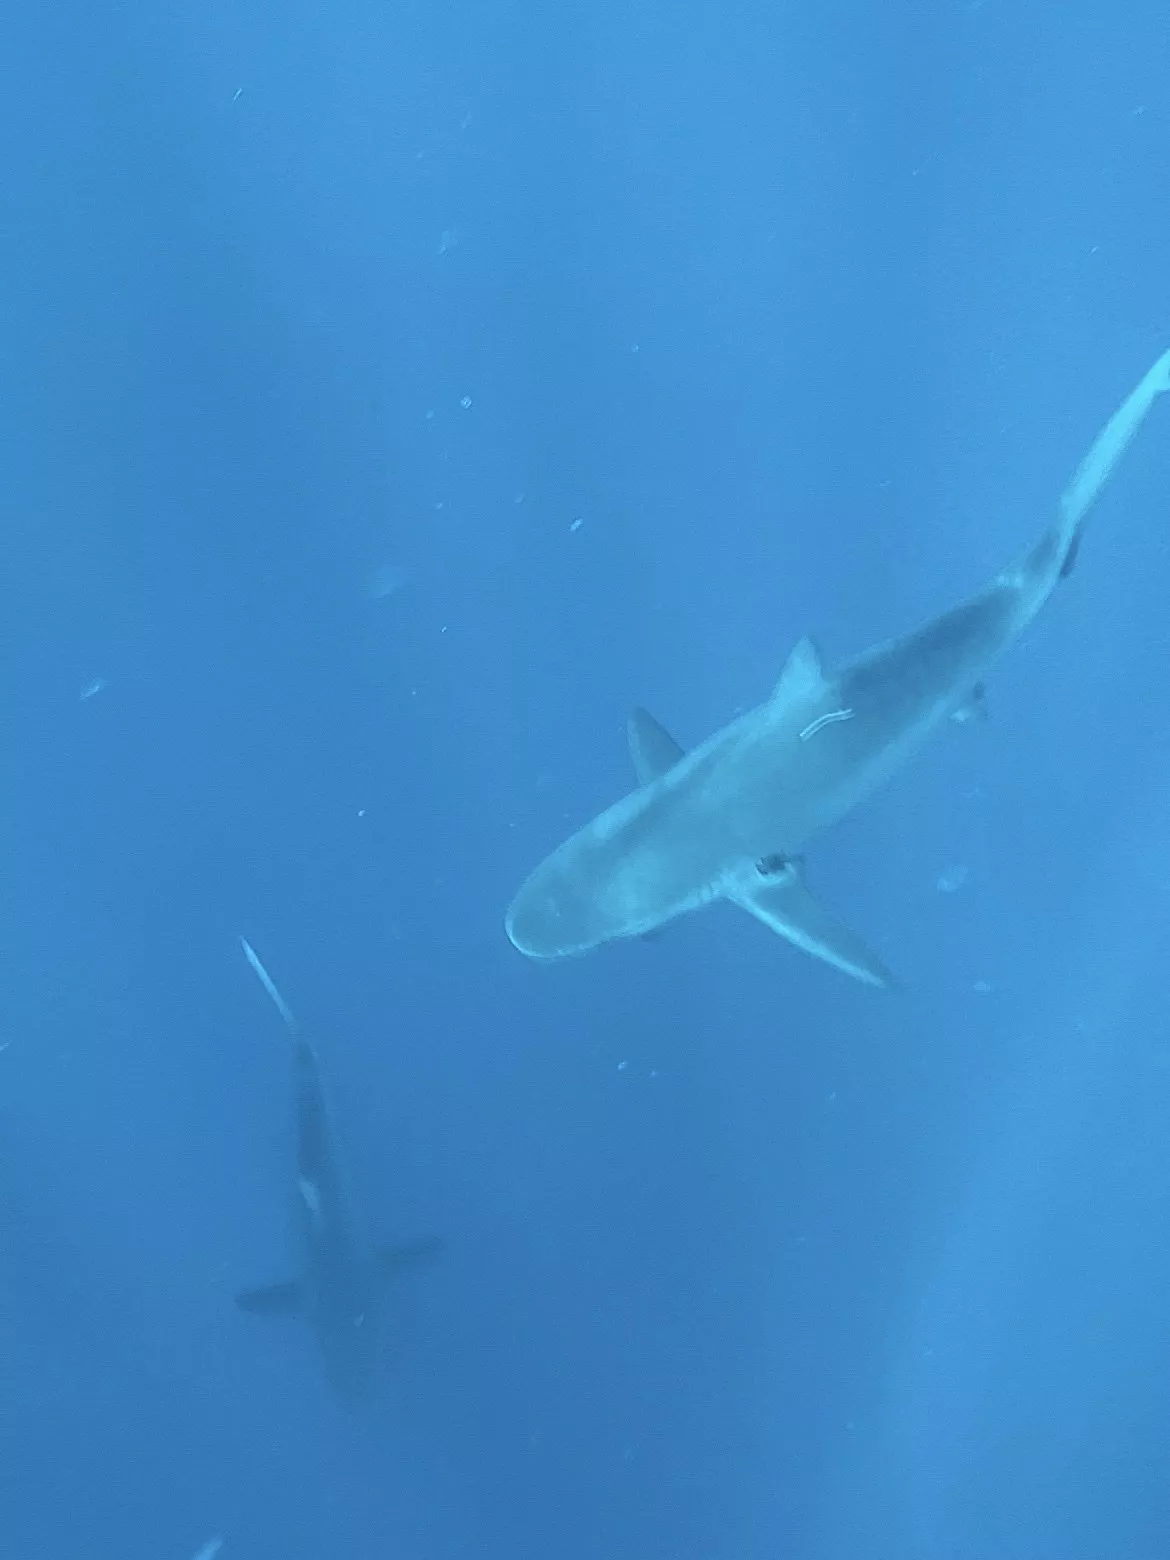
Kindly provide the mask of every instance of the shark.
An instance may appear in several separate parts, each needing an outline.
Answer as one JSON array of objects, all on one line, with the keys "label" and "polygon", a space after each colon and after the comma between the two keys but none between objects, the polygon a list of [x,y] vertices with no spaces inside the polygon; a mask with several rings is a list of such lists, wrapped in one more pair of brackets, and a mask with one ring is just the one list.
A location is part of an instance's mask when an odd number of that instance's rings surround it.
[{"label": "shark", "polygon": [[882,960],[807,888],[803,868],[804,847],[852,811],[905,765],[946,722],[980,713],[987,672],[1032,621],[1076,563],[1085,519],[1159,396],[1170,389],[1170,350],[1159,357],[1097,435],[1059,499],[1054,518],[1026,553],[972,597],[904,635],[872,647],[833,671],[807,636],[795,644],[769,697],[687,752],[647,710],[636,709],[627,723],[628,744],[637,787],[563,842],[526,879],[505,915],[506,934],[522,955],[545,961],[577,956],[619,939],[646,936],[688,912],[717,901],[731,902],[792,944],[870,986],[889,987],[898,984]]},{"label": "shark", "polygon": [[295,1211],[301,1258],[298,1276],[237,1293],[235,1302],[244,1311],[260,1317],[300,1317],[313,1329],[331,1388],[348,1408],[358,1408],[371,1401],[378,1379],[383,1347],[382,1302],[386,1285],[401,1273],[435,1256],[444,1247],[441,1238],[426,1237],[398,1245],[377,1247],[367,1242],[356,1212],[322,1080],[319,1058],[250,943],[240,938],[243,953],[281,1017],[293,1041],[296,1121]]}]

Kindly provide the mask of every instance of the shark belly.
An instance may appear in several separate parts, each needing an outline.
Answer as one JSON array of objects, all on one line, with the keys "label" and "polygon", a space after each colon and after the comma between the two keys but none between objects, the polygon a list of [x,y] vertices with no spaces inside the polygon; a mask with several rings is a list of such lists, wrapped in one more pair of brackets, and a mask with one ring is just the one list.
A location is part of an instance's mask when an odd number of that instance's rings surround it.
[{"label": "shark belly", "polygon": [[744,874],[759,858],[791,855],[837,815],[832,791],[838,764],[833,746],[801,744],[800,732],[816,721],[818,706],[800,705],[777,714],[765,705],[746,714],[685,757],[666,774],[616,803],[563,843],[527,878],[506,914],[506,931],[514,946],[529,957],[548,960],[580,955],[609,941],[641,935],[715,899],[735,896]]},{"label": "shark belly", "polygon": [[314,1334],[330,1385],[342,1401],[355,1405],[366,1401],[376,1388],[381,1350],[380,1308],[374,1301],[374,1284],[358,1251],[333,1245],[318,1248],[306,1264],[306,1318]]},{"label": "shark belly", "polygon": [[688,842],[684,856],[671,847],[688,809],[674,797],[662,797],[663,782],[625,798],[567,840],[538,866],[519,890],[506,916],[507,935],[517,949],[533,959],[556,959],[581,954],[616,938],[641,935],[716,897],[711,881],[717,875],[722,857],[706,826],[682,835]]}]

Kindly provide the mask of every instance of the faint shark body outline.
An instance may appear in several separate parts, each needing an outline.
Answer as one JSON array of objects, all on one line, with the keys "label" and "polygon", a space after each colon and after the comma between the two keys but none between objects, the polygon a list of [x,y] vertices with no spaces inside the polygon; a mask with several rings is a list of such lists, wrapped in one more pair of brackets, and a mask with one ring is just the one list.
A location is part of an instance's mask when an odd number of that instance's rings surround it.
[{"label": "faint shark body outline", "polygon": [[627,734],[639,787],[567,839],[527,878],[506,914],[505,927],[514,947],[532,959],[551,960],[583,954],[613,940],[647,934],[681,915],[718,899],[732,902],[799,947],[873,986],[894,984],[884,963],[810,894],[803,881],[800,856],[806,844],[847,814],[908,761],[944,721],[979,712],[985,672],[1030,623],[1075,563],[1085,517],[1158,396],[1170,389],[1169,351],[1160,357],[1099,433],[1060,500],[1056,518],[1026,555],[974,596],[909,633],[865,651],[834,673],[827,673],[810,639],[797,643],[769,700],[733,720],[688,753],[644,710],[634,711]]},{"label": "faint shark body outline", "polygon": [[383,1348],[381,1321],[383,1292],[388,1281],[406,1269],[437,1254],[444,1247],[441,1239],[429,1237],[390,1247],[376,1247],[367,1240],[351,1192],[316,1053],[250,944],[241,936],[242,951],[288,1028],[294,1046],[296,1137],[294,1214],[301,1260],[298,1277],[236,1293],[236,1304],[244,1311],[264,1317],[299,1317],[308,1323],[314,1333],[330,1385],[347,1408],[361,1407],[368,1402],[376,1387]]}]

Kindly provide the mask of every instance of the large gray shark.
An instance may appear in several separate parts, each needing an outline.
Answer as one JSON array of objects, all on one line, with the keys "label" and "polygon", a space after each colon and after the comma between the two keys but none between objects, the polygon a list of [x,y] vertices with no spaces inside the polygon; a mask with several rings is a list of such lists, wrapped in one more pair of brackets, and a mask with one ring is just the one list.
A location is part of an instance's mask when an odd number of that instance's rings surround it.
[{"label": "large gray shark", "polygon": [[383,1291],[390,1278],[441,1250],[442,1242],[431,1237],[392,1247],[374,1248],[365,1240],[354,1208],[322,1084],[318,1058],[252,947],[241,937],[242,950],[288,1028],[294,1043],[297,1135],[295,1211],[301,1256],[300,1277],[238,1293],[237,1304],[245,1311],[268,1317],[301,1316],[315,1332],[330,1383],[345,1405],[356,1408],[370,1399],[377,1382],[383,1344],[381,1321]]},{"label": "large gray shark", "polygon": [[800,854],[808,842],[846,815],[907,761],[943,723],[975,709],[989,667],[1033,619],[1075,562],[1085,517],[1154,402],[1170,385],[1170,351],[1158,360],[1098,435],[1059,502],[1056,518],[1029,552],[971,599],[903,637],[872,648],[835,672],[827,671],[808,638],[796,644],[770,697],[687,753],[645,711],[635,711],[627,733],[639,787],[564,842],[528,878],[507,913],[506,930],[516,949],[537,960],[584,954],[610,940],[643,935],[690,910],[717,900],[729,900],[802,949],[875,986],[892,984],[883,962],[809,894],[801,876]]}]

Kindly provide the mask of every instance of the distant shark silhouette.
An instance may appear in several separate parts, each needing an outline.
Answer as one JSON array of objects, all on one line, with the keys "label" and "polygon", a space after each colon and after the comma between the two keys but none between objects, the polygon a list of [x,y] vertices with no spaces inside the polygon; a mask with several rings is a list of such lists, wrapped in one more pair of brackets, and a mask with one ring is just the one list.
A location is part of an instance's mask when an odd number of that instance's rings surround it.
[{"label": "distant shark silhouette", "polygon": [[303,1263],[298,1278],[240,1292],[235,1299],[243,1310],[263,1317],[302,1317],[315,1333],[330,1384],[346,1406],[358,1407],[372,1398],[377,1382],[383,1343],[381,1323],[383,1291],[391,1278],[442,1250],[442,1240],[427,1238],[392,1247],[374,1248],[365,1241],[351,1199],[321,1081],[318,1058],[250,944],[241,937],[243,952],[294,1039],[297,1135],[295,1209]]},{"label": "distant shark silhouette", "polygon": [[997,576],[974,598],[905,636],[870,649],[835,673],[827,673],[811,640],[797,643],[770,698],[686,753],[646,711],[636,711],[629,722],[629,744],[639,787],[562,844],[527,879],[506,915],[506,929],[514,947],[531,958],[548,960],[583,954],[611,940],[644,934],[712,900],[729,900],[805,951],[868,983],[887,987],[893,980],[881,960],[811,896],[802,879],[800,853],[808,842],[846,815],[914,755],[941,723],[977,711],[987,669],[1032,620],[1075,562],[1085,517],[1157,397],[1170,388],[1170,351],[1159,359],[1098,435],[1061,499],[1055,521],[1020,562]]}]

